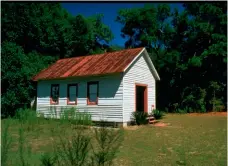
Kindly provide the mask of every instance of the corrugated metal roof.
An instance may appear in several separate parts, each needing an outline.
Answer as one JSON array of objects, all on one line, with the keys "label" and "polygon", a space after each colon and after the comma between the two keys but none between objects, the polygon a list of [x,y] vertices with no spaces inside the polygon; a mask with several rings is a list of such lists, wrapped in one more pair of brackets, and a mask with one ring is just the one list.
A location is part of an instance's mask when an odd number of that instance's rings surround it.
[{"label": "corrugated metal roof", "polygon": [[76,57],[70,58],[61,59],[56,62],[36,75],[33,79],[34,81],[48,79],[54,79],[72,77],[82,76],[103,75],[103,74],[120,73],[124,71],[124,70],[132,61],[143,49],[144,48],[135,48],[133,49],[127,49],[119,51],[93,55]]}]

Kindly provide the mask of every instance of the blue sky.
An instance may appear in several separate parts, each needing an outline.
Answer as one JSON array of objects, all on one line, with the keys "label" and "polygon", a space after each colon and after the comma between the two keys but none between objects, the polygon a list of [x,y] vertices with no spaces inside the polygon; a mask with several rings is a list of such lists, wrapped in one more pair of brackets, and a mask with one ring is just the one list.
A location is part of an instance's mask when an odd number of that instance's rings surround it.
[{"label": "blue sky", "polygon": [[[121,24],[120,24],[116,22],[115,21],[117,14],[118,10],[126,8],[128,8],[143,7],[145,3],[135,3],[131,2],[127,3],[117,3],[119,2],[113,3],[81,3],[76,2],[72,3],[62,3],[62,6],[66,9],[73,15],[81,14],[87,17],[88,16],[90,16],[101,13],[104,14],[103,22],[108,26],[109,26],[112,31],[113,35],[114,33],[114,39],[109,43],[113,45],[125,46],[124,45],[126,39],[124,39],[120,36],[121,32]],[[173,9],[176,7],[181,11],[184,9],[180,3],[170,3],[171,9]]]}]

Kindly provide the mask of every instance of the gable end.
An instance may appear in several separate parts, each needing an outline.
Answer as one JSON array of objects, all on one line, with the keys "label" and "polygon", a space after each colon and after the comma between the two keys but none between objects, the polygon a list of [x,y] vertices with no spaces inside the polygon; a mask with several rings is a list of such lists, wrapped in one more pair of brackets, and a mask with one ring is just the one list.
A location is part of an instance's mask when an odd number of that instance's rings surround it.
[{"label": "gable end", "polygon": [[145,48],[144,49],[143,48],[141,52],[140,50],[140,52],[132,61],[124,70],[125,73],[136,63],[141,56],[144,56],[146,62],[151,72],[155,79],[156,80],[160,80],[160,78],[155,68],[151,59],[150,58],[148,53]]}]

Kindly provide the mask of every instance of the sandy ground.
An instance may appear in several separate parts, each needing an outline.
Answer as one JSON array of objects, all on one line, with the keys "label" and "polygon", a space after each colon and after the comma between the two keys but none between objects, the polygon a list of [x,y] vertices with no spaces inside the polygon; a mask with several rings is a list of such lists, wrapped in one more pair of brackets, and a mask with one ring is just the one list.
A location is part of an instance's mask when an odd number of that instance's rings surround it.
[{"label": "sandy ground", "polygon": [[[148,126],[165,127],[170,125],[170,123],[168,123],[158,122],[158,121],[152,124],[148,124]],[[139,125],[141,126],[135,125],[131,126],[124,127],[125,130],[136,130],[144,126],[145,125]]]},{"label": "sandy ground", "polygon": [[190,116],[227,116],[227,112],[209,112],[207,113],[189,113]]}]

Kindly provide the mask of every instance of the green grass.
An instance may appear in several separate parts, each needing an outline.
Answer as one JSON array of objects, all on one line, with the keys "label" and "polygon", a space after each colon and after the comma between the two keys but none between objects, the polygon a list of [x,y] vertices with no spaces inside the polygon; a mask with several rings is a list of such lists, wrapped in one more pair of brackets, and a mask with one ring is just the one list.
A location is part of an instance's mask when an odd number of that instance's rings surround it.
[{"label": "green grass", "polygon": [[[217,116],[207,116],[203,115],[199,116],[195,116],[184,114],[183,115],[177,114],[167,114],[161,121],[165,123],[169,123],[171,125],[164,127],[158,127],[150,125],[132,127],[132,130],[124,130],[124,140],[117,155],[117,159],[115,159],[115,165],[133,166],[138,165],[148,166],[153,165],[178,165],[211,166],[216,165],[220,166],[227,165],[227,117]],[[41,120],[40,122],[35,124],[31,130],[24,130],[24,135],[26,146],[31,146],[31,153],[28,160],[33,165],[40,165],[40,159],[43,153],[52,153],[55,140],[57,140],[59,133],[66,139],[70,138],[77,129],[73,124],[68,124],[62,123],[56,120]],[[20,128],[19,121],[15,119],[6,119],[2,121],[2,129],[6,123],[10,123],[9,133],[12,138],[12,144],[9,153],[8,161],[9,165],[17,165],[20,161],[18,152],[19,126]],[[84,133],[91,134],[90,129],[85,129]]]}]

